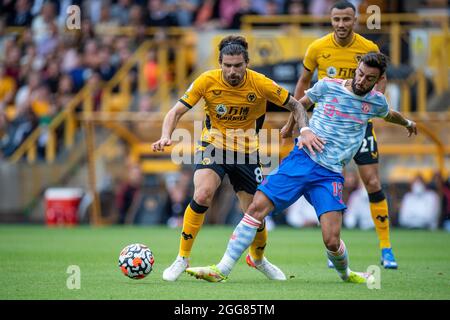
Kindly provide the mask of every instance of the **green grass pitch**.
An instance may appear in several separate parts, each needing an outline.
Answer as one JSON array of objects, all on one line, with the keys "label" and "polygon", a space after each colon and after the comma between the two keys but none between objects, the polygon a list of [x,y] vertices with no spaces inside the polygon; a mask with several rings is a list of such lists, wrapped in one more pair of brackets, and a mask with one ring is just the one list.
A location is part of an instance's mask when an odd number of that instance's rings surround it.
[{"label": "green grass pitch", "polygon": [[[335,271],[327,268],[324,250],[319,229],[297,229],[278,227],[269,233],[269,241],[266,251],[267,256],[285,272],[289,279],[283,282],[270,281],[257,271],[246,266],[244,258],[238,262],[227,283],[208,283],[183,274],[177,282],[169,283],[162,280],[162,272],[174,259],[178,250],[179,230],[162,227],[109,227],[95,228],[84,226],[69,228],[48,228],[44,226],[20,226],[0,225],[0,255],[1,261],[0,284],[0,299],[159,299],[175,300],[194,299],[246,300],[355,299],[450,299],[450,233],[439,232],[392,230],[392,240],[399,265],[399,270],[381,270],[381,289],[370,289],[365,285],[342,283]],[[220,260],[232,231],[232,227],[222,227],[205,226],[200,232],[193,250],[191,264],[197,266],[216,263]],[[357,231],[343,230],[342,235],[349,250],[351,268],[356,271],[365,271],[369,265],[379,265],[379,252],[375,231]],[[119,253],[124,246],[136,242],[147,244],[153,251],[155,258],[154,271],[142,281],[125,278],[117,265]],[[68,289],[66,283],[69,276],[66,269],[71,265],[78,265],[81,271],[80,289]]]}]

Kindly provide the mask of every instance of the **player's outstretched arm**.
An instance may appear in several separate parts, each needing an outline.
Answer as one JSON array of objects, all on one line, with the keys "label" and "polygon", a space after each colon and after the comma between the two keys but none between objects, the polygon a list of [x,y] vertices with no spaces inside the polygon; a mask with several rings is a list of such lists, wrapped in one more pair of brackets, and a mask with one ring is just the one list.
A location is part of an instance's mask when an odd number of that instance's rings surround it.
[{"label": "player's outstretched arm", "polygon": [[179,101],[175,105],[166,115],[163,122],[161,138],[157,141],[152,144],[153,151],[164,151],[164,146],[170,146],[172,142],[171,140],[171,136],[176,127],[177,124],[180,119],[186,112],[191,110]]},{"label": "player's outstretched arm", "polygon": [[[313,74],[312,72],[305,68],[303,68],[302,74],[298,81],[296,85],[294,96],[297,100],[301,99],[305,94],[305,90],[309,89],[311,82]],[[287,138],[292,137],[293,130],[295,129],[295,120],[292,112],[289,117],[288,121],[282,128],[280,133],[282,138]]]},{"label": "player's outstretched arm", "polygon": [[405,127],[408,131],[408,136],[409,138],[412,134],[417,135],[417,130],[416,123],[413,121],[406,118],[400,113],[396,111],[392,110],[390,110],[386,117],[384,119],[385,121],[400,125]]},{"label": "player's outstretched arm", "polygon": [[315,134],[309,127],[309,119],[306,110],[313,104],[311,100],[306,96],[305,96],[299,101],[292,97],[291,96],[286,106],[293,114],[294,118],[300,129],[300,137],[297,144],[299,148],[306,146],[313,156],[315,154],[314,149],[319,152],[322,152],[325,142],[323,139],[315,135]]}]

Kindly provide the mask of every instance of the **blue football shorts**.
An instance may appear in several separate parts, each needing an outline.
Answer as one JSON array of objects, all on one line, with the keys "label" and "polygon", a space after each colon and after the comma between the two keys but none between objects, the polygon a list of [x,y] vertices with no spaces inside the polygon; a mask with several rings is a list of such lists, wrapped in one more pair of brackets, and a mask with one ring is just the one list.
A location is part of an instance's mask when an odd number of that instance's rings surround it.
[{"label": "blue football shorts", "polygon": [[258,188],[258,190],[264,193],[272,202],[275,208],[272,213],[279,213],[291,205],[303,195],[307,200],[315,209],[318,218],[324,213],[331,211],[342,211],[346,209],[342,196],[344,178],[342,174],[334,172],[314,162],[303,149],[299,149],[295,144],[294,148],[287,157],[283,159],[279,167],[275,169],[266,177]]}]

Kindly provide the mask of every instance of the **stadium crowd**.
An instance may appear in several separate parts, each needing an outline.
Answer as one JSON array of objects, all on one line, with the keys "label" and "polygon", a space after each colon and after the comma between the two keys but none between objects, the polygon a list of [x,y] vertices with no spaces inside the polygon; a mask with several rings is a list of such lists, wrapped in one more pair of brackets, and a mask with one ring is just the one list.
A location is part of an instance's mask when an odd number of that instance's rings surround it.
[{"label": "stadium crowd", "polygon": [[[94,0],[90,1],[70,0],[57,1],[53,0],[1,0],[0,8],[0,157],[10,157],[35,127],[40,125],[44,128],[39,147],[41,155],[46,141],[45,127],[57,113],[62,110],[70,99],[88,82],[94,90],[96,109],[101,104],[101,81],[108,81],[138,46],[144,35],[143,31],[148,27],[161,27],[162,33],[157,35],[164,37],[164,27],[193,27],[199,30],[218,29],[239,29],[242,16],[250,14],[264,15],[285,14],[298,14],[327,15],[332,0],[193,0]],[[418,8],[446,8],[446,1],[399,1],[352,0],[360,12],[364,12],[369,5],[374,4],[380,6],[382,12],[412,12]],[[67,32],[66,23],[68,15],[67,10],[70,5],[78,5],[81,11],[81,28],[79,32]],[[105,31],[122,26],[134,27],[137,31],[135,36],[124,36],[106,35]],[[149,57],[149,92],[156,88],[154,73],[155,58]]]}]

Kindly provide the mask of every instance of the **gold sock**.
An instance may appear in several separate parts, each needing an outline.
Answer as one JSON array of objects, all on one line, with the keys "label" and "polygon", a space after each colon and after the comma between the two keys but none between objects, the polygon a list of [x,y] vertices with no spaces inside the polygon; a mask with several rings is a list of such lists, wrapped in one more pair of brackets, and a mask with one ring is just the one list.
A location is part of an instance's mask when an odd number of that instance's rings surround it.
[{"label": "gold sock", "polygon": [[262,260],[264,256],[264,252],[266,245],[268,237],[268,232],[264,221],[263,225],[258,229],[255,237],[249,249],[249,253],[253,261],[257,261]]},{"label": "gold sock", "polygon": [[203,224],[205,216],[205,213],[199,213],[193,210],[190,203],[186,209],[184,215],[182,233],[180,239],[179,256],[185,257],[189,257],[192,249],[193,244],[198,232]]},{"label": "gold sock", "polygon": [[376,230],[380,243],[380,249],[387,248],[391,247],[390,239],[389,222],[388,207],[387,200],[385,199],[379,202],[370,202],[371,215],[375,225]]}]

